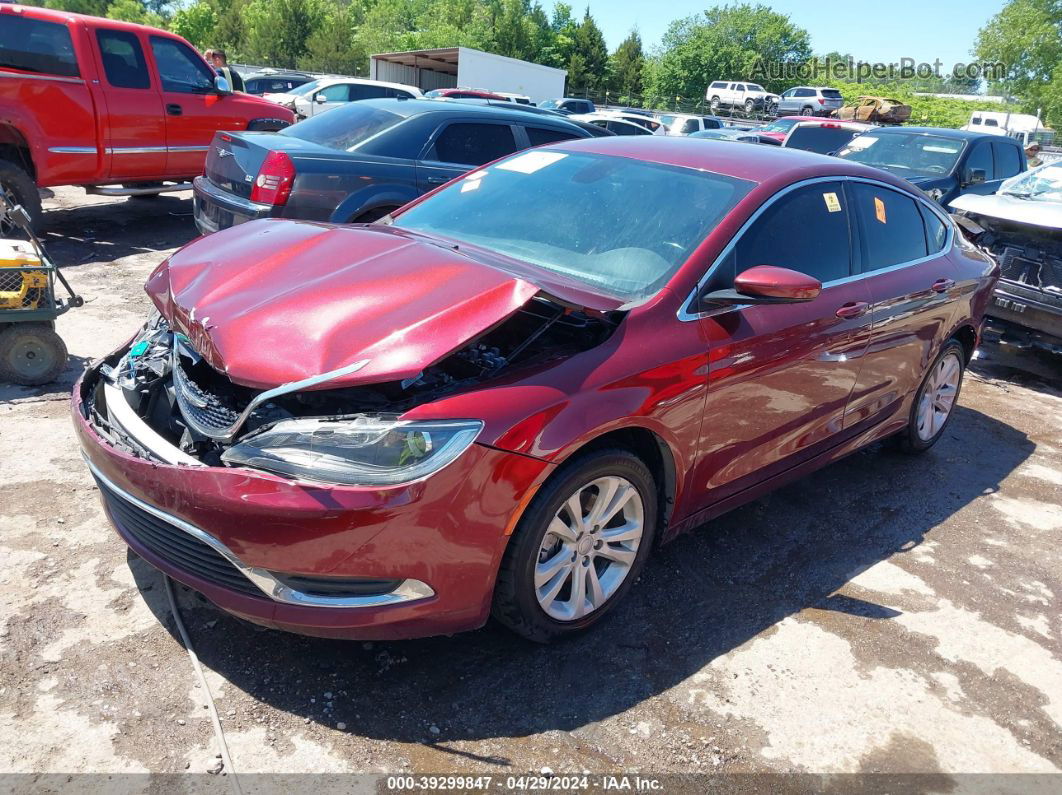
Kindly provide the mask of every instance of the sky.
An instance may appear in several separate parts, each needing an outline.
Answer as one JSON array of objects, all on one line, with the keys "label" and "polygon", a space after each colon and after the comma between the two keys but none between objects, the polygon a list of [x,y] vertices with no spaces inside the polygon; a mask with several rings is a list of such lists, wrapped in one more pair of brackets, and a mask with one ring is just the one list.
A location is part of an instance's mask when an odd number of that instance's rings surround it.
[{"label": "sky", "polygon": [[[809,32],[814,53],[847,52],[864,61],[890,63],[908,57],[928,63],[939,57],[949,71],[956,62],[973,61],[970,51],[980,28],[1003,7],[1005,0],[889,0],[885,2],[824,2],[820,0],[747,0],[752,3],[760,2],[785,15]],[[723,5],[726,0],[674,0],[664,3],[653,0],[600,0],[590,3],[590,9],[602,30],[611,51],[636,27],[648,49],[657,45],[671,20],[699,13],[716,4]],[[571,0],[576,15],[582,12],[584,4]]]}]

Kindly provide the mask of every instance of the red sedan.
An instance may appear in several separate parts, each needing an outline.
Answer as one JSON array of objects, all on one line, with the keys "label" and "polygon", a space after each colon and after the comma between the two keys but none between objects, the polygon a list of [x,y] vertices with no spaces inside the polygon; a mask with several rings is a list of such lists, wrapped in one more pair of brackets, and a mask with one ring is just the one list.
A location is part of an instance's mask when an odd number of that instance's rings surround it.
[{"label": "red sedan", "polygon": [[775,148],[748,149],[721,142],[647,136],[570,141],[519,153],[465,175],[375,224],[348,226],[281,220],[251,222],[195,241],[158,266],[146,286],[158,312],[127,345],[89,368],[72,396],[76,429],[111,519],[127,544],[150,563],[241,617],[305,634],[366,638],[412,637],[474,629],[492,615],[527,638],[546,641],[585,629],[606,615],[634,583],[655,545],[881,438],[894,437],[906,450],[924,451],[939,440],[951,416],[998,268],[964,240],[947,214],[899,178],[849,161]]}]

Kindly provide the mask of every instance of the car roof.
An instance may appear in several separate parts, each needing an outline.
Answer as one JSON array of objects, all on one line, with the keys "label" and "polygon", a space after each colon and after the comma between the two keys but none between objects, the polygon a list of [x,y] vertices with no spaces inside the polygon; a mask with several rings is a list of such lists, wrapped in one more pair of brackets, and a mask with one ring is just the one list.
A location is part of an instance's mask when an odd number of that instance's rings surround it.
[{"label": "car roof", "polygon": [[780,186],[816,176],[854,176],[872,178],[911,193],[911,186],[906,181],[878,169],[835,157],[781,147],[754,147],[752,153],[743,148],[734,148],[723,142],[714,145],[711,139],[694,139],[687,137],[649,135],[582,139],[551,144],[548,148],[560,151],[579,151],[630,158],[659,164],[707,171],[753,182]]},{"label": "car roof", "polygon": [[1006,136],[1002,136],[976,131],[970,131],[947,128],[927,127],[916,127],[903,126],[899,127],[882,127],[874,130],[874,134],[890,134],[911,133],[925,135],[933,135],[941,137],[963,140],[988,139],[997,140],[1013,140]]},{"label": "car roof", "polygon": [[[379,108],[406,118],[431,113],[442,113],[454,115],[482,115],[486,117],[504,118],[529,124],[529,117],[533,116],[543,123],[559,123],[563,126],[568,123],[563,117],[557,116],[552,118],[544,114],[540,115],[523,111],[521,106],[515,103],[505,103],[504,108],[501,102],[483,103],[437,98],[370,99],[349,103],[344,107],[354,106]],[[339,112],[342,108],[329,112],[334,113]]]}]

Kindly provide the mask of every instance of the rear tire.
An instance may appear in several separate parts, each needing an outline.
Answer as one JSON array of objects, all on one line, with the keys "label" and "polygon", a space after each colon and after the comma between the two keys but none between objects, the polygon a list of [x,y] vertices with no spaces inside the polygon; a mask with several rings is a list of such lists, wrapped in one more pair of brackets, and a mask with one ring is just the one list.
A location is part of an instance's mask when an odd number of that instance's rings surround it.
[{"label": "rear tire", "polygon": [[36,386],[52,382],[64,371],[68,359],[68,353],[64,342],[48,323],[16,322],[0,332],[0,380],[27,386]]},{"label": "rear tire", "polygon": [[[577,457],[558,470],[533,499],[520,520],[502,560],[495,589],[492,612],[495,618],[513,631],[533,641],[547,643],[584,631],[607,615],[637,579],[651,550],[657,517],[657,493],[653,477],[643,461],[624,449],[602,449]],[[575,506],[581,516],[573,517],[571,506]]]},{"label": "rear tire", "polygon": [[814,110],[810,106],[806,106],[801,109],[800,115],[805,117],[809,117],[814,115]]},{"label": "rear tire", "polygon": [[713,96],[710,101],[710,107],[713,113],[715,113],[719,110],[720,104],[720,100],[718,96]]},{"label": "rear tire", "polygon": [[751,99],[745,100],[744,107],[745,112],[748,116],[752,114],[755,108],[755,102]]},{"label": "rear tire", "polygon": [[907,426],[896,438],[899,448],[906,453],[922,453],[934,445],[942,436],[954,413],[954,409],[959,397],[966,360],[966,350],[958,340],[950,339],[944,346],[925,375],[913,402]]},{"label": "rear tire", "polygon": [[[0,190],[11,203],[22,205],[29,216],[33,230],[39,233],[43,224],[43,211],[40,195],[34,182],[24,170],[10,161],[0,160]],[[22,232],[7,218],[6,214],[0,213],[0,237],[22,237]]]}]

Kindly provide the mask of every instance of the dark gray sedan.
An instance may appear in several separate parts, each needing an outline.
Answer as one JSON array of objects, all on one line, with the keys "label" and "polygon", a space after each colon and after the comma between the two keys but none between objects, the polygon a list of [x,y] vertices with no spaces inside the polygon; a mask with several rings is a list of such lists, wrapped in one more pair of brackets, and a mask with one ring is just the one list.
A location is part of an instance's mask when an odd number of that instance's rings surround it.
[{"label": "dark gray sedan", "polygon": [[480,165],[528,147],[589,136],[588,132],[560,117],[536,116],[515,109],[451,102],[415,99],[411,100],[368,100],[347,105],[274,133],[244,132],[218,132],[206,159],[205,174],[194,180],[194,218],[203,235],[256,218],[278,217],[339,222],[371,222],[420,195]]}]

